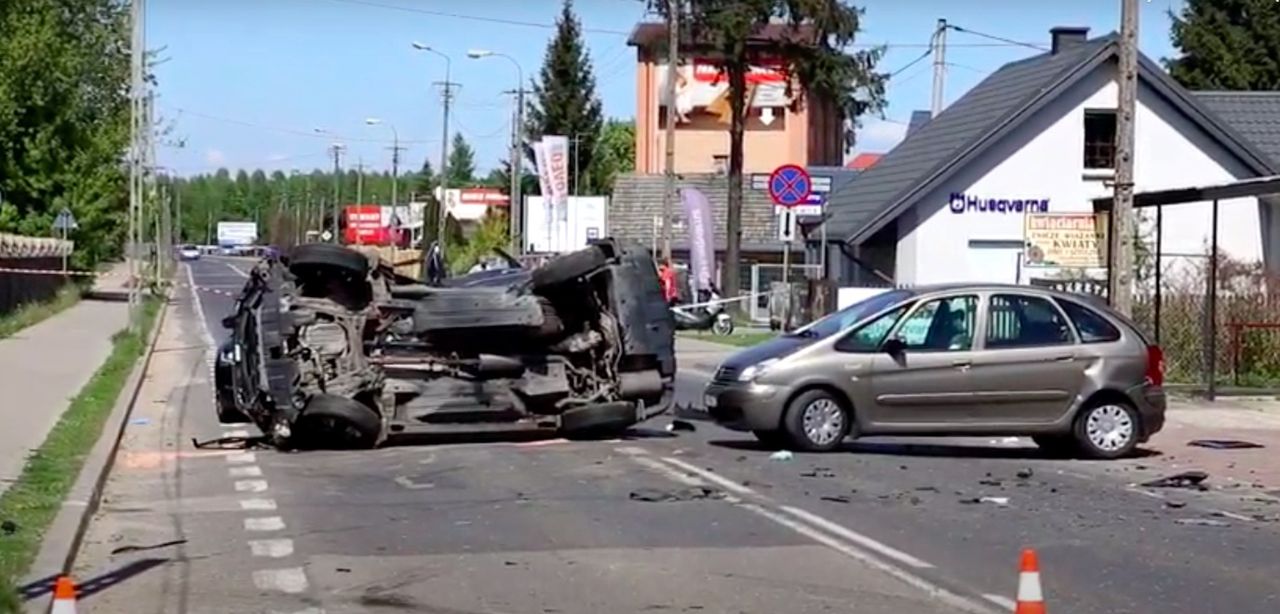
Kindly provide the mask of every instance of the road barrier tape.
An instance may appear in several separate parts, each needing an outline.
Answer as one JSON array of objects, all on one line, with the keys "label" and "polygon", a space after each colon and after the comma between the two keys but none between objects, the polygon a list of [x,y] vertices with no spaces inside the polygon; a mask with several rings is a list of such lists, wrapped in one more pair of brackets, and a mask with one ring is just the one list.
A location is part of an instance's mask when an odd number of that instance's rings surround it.
[{"label": "road barrier tape", "polygon": [[770,292],[757,292],[730,298],[718,299],[700,303],[672,305],[672,309],[681,311],[715,305],[747,300],[763,296],[767,296]]}]

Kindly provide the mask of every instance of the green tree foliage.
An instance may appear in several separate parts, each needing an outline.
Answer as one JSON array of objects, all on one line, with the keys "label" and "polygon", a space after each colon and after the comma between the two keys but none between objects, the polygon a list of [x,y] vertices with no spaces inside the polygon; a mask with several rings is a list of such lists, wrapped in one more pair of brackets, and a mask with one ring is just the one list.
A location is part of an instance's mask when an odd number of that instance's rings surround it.
[{"label": "green tree foliage", "polygon": [[[690,50],[718,65],[729,86],[731,111],[726,232],[727,240],[721,285],[727,295],[736,295],[740,286],[740,263],[744,132],[747,107],[746,95],[748,70],[767,56],[779,57],[793,79],[787,87],[796,105],[831,104],[848,126],[845,146],[852,146],[860,116],[884,109],[884,89],[888,76],[875,70],[884,48],[876,48],[847,53],[859,33],[863,11],[841,0],[677,0],[681,11],[679,35],[683,54]],[[779,40],[765,41],[760,33],[773,19],[784,19],[793,29]],[[669,8],[668,0],[650,0],[651,7],[665,16]]]},{"label": "green tree foliage", "polygon": [[507,217],[504,212],[494,212],[486,216],[468,238],[454,242],[449,252],[451,260],[449,264],[451,270],[456,274],[465,274],[477,263],[492,256],[496,248],[505,248],[509,242]]},{"label": "green tree foliage", "polygon": [[582,37],[581,25],[574,12],[571,0],[565,0],[557,24],[556,34],[548,45],[538,80],[531,85],[533,94],[526,110],[527,123],[525,127],[527,139],[535,141],[546,135],[561,135],[571,139],[571,169],[580,169],[580,173],[571,173],[570,182],[575,174],[586,180],[582,186],[569,185],[573,193],[591,194],[599,192],[599,185],[592,182],[597,140],[601,133],[603,115],[601,102],[596,93],[596,86],[589,55]]},{"label": "green tree foliage", "polygon": [[633,120],[610,119],[602,127],[591,169],[591,185],[597,187],[599,193],[611,195],[616,175],[634,171],[635,165],[635,125]]},{"label": "green tree foliage", "polygon": [[1274,0],[1186,0],[1180,13],[1168,12],[1172,22],[1171,39],[1181,56],[1164,61],[1170,75],[1182,85],[1192,90],[1253,90],[1264,91],[1280,89],[1280,13]]},{"label": "green tree foliage", "polygon": [[86,266],[121,253],[127,209],[127,174],[121,160],[129,139],[129,53],[128,4],[114,0],[7,0],[0,7],[0,123],[0,231],[49,237],[53,220],[62,208],[70,208],[81,226],[69,236],[77,242],[76,266]]},{"label": "green tree foliage", "polygon": [[446,174],[448,181],[448,186],[452,188],[471,187],[475,182],[475,172],[474,151],[470,145],[460,133],[456,133],[452,141],[448,159],[448,168]]}]

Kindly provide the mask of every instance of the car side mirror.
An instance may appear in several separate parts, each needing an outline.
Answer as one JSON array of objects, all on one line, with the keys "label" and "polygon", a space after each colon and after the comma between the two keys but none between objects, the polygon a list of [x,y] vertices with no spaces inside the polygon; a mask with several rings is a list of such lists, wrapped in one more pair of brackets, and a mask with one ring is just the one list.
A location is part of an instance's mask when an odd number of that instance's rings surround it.
[{"label": "car side mirror", "polygon": [[905,353],[907,347],[905,342],[899,338],[892,338],[885,341],[882,346],[882,350],[886,353],[892,356],[897,356]]}]

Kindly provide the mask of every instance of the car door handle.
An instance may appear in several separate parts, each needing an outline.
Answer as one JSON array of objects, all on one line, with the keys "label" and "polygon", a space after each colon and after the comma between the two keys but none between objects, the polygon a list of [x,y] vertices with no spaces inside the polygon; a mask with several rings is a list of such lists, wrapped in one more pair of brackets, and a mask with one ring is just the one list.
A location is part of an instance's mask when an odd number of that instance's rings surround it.
[{"label": "car door handle", "polygon": [[1051,360],[1058,362],[1065,362],[1070,361],[1075,359],[1075,354],[1064,354],[1056,356]]},{"label": "car door handle", "polygon": [[972,364],[971,360],[954,360],[952,363],[953,366],[963,370],[968,369]]}]

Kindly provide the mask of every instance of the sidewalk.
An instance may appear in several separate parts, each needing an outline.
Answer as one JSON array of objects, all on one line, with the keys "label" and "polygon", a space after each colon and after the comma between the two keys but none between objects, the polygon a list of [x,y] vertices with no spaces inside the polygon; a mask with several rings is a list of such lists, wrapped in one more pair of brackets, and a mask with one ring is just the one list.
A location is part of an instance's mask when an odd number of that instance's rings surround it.
[{"label": "sidewalk", "polygon": [[[1209,473],[1215,484],[1242,484],[1280,494],[1280,421],[1280,400],[1273,398],[1222,398],[1214,402],[1196,399],[1171,401],[1167,412],[1165,428],[1153,438],[1148,447],[1160,450],[1163,454],[1152,459],[1172,468],[1201,470]],[[1243,440],[1265,447],[1249,449],[1213,449],[1188,445],[1192,440]]]},{"label": "sidewalk", "polygon": [[678,371],[690,371],[707,376],[711,376],[723,360],[733,353],[743,348],[694,339],[677,335],[675,345]]},{"label": "sidewalk", "polygon": [[[0,408],[0,423],[5,425],[0,431],[0,494],[20,475],[31,450],[39,447],[74,397],[109,356],[112,348],[111,337],[127,325],[127,302],[85,299],[69,309],[0,341],[0,389],[4,395]],[[103,281],[104,289],[114,289],[127,281],[127,266],[119,263]]]}]

